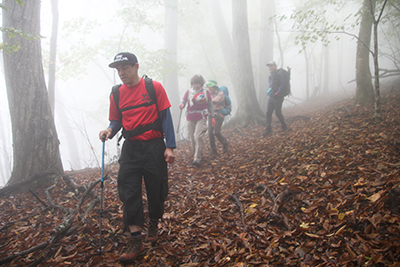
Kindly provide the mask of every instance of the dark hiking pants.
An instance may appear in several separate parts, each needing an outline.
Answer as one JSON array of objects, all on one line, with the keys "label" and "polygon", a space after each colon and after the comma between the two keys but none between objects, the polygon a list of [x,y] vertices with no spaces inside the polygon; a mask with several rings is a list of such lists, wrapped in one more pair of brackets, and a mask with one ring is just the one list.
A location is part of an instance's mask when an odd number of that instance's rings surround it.
[{"label": "dark hiking pants", "polygon": [[145,223],[142,199],[142,178],[144,179],[148,203],[149,219],[160,219],[164,212],[164,201],[168,193],[168,175],[167,164],[165,160],[164,154],[166,147],[163,139],[157,139],[145,141],[134,141],[127,139],[124,143],[119,161],[120,165],[118,176],[118,187],[119,197],[123,204],[123,214],[125,226],[134,225],[140,225]]},{"label": "dark hiking pants", "polygon": [[282,106],[284,98],[282,97],[277,96],[273,96],[269,98],[268,103],[266,115],[267,119],[266,120],[266,131],[270,132],[272,129],[272,115],[274,111],[281,124],[283,130],[287,128],[287,126],[284,118],[282,114]]},{"label": "dark hiking pants", "polygon": [[229,143],[227,139],[222,135],[221,131],[222,125],[224,121],[224,117],[223,116],[218,114],[216,118],[215,119],[215,126],[213,127],[211,122],[211,118],[209,118],[208,132],[210,144],[211,149],[214,150],[216,149],[215,136],[225,147]]}]

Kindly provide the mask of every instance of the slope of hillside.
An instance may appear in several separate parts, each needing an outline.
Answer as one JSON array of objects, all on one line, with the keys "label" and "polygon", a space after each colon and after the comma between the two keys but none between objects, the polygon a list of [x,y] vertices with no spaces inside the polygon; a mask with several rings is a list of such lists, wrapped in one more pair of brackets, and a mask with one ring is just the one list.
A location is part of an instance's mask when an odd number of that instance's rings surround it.
[{"label": "slope of hillside", "polygon": [[[373,107],[356,106],[350,99],[333,103],[317,102],[322,107],[314,108],[312,104],[285,110],[290,130],[281,134],[276,126],[273,136],[261,137],[263,127],[223,129],[230,142],[230,152],[215,159],[205,158],[201,169],[191,166],[192,154],[189,142],[180,142],[176,151],[177,161],[170,166],[170,190],[163,219],[159,225],[161,235],[157,243],[147,247],[147,255],[133,262],[132,266],[359,266],[400,266],[400,220],[398,215],[400,175],[400,88],[382,93],[382,123],[376,123],[373,117]],[[118,266],[117,257],[123,250],[126,240],[123,230],[121,204],[118,199],[116,178],[118,166],[107,166],[108,179],[105,184],[102,234],[104,253],[98,256],[99,236],[99,204],[88,215],[74,217],[70,231],[49,243],[53,229],[66,218],[66,211],[56,206],[45,208],[46,198],[51,197],[55,204],[75,210],[82,195],[80,191],[72,192],[62,178],[46,195],[44,186],[31,190],[45,203],[41,204],[30,192],[10,195],[0,199],[0,262],[7,266]],[[99,180],[100,172],[94,169],[68,174],[77,186]],[[88,208],[92,197],[87,197],[80,210],[80,216]],[[41,245],[38,249],[9,258],[7,262],[4,258]],[[98,184],[93,191],[99,196],[100,190]]]}]

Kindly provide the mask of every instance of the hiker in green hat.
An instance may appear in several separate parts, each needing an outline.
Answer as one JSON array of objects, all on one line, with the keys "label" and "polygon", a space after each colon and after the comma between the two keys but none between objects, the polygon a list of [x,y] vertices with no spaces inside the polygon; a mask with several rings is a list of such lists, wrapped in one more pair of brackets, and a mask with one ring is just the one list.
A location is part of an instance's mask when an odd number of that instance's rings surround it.
[{"label": "hiker in green hat", "polygon": [[224,107],[225,97],[224,93],[218,86],[217,82],[213,79],[209,79],[205,85],[207,86],[211,93],[215,117],[211,118],[209,122],[208,129],[211,150],[210,157],[214,157],[218,156],[215,140],[215,136],[222,143],[223,147],[223,153],[228,153],[228,145],[229,143],[227,139],[222,135],[221,130],[225,115],[221,112]]}]

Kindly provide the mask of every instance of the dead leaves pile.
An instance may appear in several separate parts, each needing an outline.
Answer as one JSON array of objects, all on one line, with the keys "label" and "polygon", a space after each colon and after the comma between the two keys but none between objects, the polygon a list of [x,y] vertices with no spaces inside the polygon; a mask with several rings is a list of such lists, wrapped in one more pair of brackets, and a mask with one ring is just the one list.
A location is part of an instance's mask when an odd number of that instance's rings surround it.
[{"label": "dead leaves pile", "polygon": [[[191,167],[192,155],[190,144],[186,141],[179,143],[176,151],[177,162],[170,166],[169,196],[165,204],[165,214],[159,225],[161,235],[156,244],[147,247],[147,255],[134,262],[134,266],[368,266],[400,266],[400,222],[396,202],[400,199],[395,193],[400,184],[400,92],[383,93],[382,104],[383,122],[377,124],[373,118],[373,107],[356,106],[349,100],[315,111],[306,111],[300,116],[285,112],[290,130],[283,133],[278,132],[278,123],[272,136],[260,137],[264,128],[242,129],[235,128],[222,130],[230,141],[230,152],[215,159],[205,158],[201,168]],[[55,244],[17,258],[4,265],[17,266],[28,266],[44,256],[39,266],[118,266],[118,256],[123,250],[126,242],[116,184],[117,166],[109,166],[110,180],[105,183],[102,234],[104,251],[102,255],[96,254],[99,244],[98,207]],[[29,192],[0,198],[1,211],[0,228],[0,260],[5,257],[31,248],[48,238],[50,231],[64,220],[64,214],[58,209],[46,209]],[[75,209],[78,196],[68,191],[62,182],[51,193],[56,204]],[[70,174],[77,184],[85,184],[99,178],[98,169],[85,172]],[[44,188],[37,188],[34,192],[44,201]],[[282,192],[287,192],[278,204],[276,200]]]}]

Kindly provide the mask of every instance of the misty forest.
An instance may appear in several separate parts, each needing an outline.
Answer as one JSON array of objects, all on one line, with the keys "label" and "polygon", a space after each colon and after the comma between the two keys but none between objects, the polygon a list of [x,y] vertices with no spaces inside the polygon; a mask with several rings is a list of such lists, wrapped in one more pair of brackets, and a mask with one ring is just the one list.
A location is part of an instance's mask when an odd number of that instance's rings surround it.
[{"label": "misty forest", "polygon": [[[400,0],[301,0],[285,1],[263,0],[151,0],[113,1],[5,0],[0,4],[2,20],[2,78],[0,98],[0,266],[121,266],[118,259],[128,241],[124,230],[123,211],[117,188],[118,162],[124,138],[118,143],[118,136],[104,143],[99,140],[99,132],[108,126],[111,87],[122,82],[116,70],[107,66],[118,52],[132,52],[138,57],[139,76],[146,75],[162,84],[169,98],[176,139],[175,162],[168,165],[169,193],[164,204],[164,214],[158,225],[158,241],[145,246],[145,255],[132,262],[130,266],[400,266]],[[229,152],[222,153],[222,144],[217,141],[218,157],[211,157],[208,134],[204,139],[203,160],[200,166],[193,166],[193,151],[185,114],[178,107],[186,91],[191,88],[190,79],[197,74],[228,88],[233,111],[226,116],[221,133],[229,140]],[[291,94],[284,98],[282,110],[288,129],[282,133],[277,115],[272,116],[273,133],[264,137],[270,72],[267,63],[275,60],[278,68],[290,69]],[[146,191],[143,190],[144,214],[148,216]]]}]

